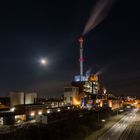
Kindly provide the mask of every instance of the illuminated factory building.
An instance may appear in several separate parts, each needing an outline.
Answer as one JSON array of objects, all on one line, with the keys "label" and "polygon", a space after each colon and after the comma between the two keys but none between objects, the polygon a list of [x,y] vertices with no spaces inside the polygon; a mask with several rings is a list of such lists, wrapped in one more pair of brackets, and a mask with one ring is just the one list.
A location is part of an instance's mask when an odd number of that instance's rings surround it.
[{"label": "illuminated factory building", "polygon": [[84,87],[84,91],[85,93],[98,94],[99,90],[99,87],[98,76],[94,75],[92,75],[90,76],[88,81],[85,81]]},{"label": "illuminated factory building", "polygon": [[98,94],[99,90],[99,88],[98,75],[91,75],[90,72],[87,72],[84,76],[84,72],[83,68],[84,64],[83,51],[83,41],[84,43],[83,37],[80,37],[79,41],[80,45],[79,50],[80,52],[79,61],[80,75],[76,75],[74,78],[74,80],[71,85],[70,87],[65,87],[64,90],[64,100],[66,104],[76,105],[78,102],[78,104],[80,103],[81,104],[85,99],[85,97],[88,98],[88,95],[91,94]]},{"label": "illuminated factory building", "polygon": [[80,105],[79,89],[78,87],[68,86],[70,87],[65,87],[64,90],[64,103],[68,105]]},{"label": "illuminated factory building", "polygon": [[107,106],[111,108],[113,110],[119,108],[121,105],[122,107],[122,102],[119,100],[113,97],[109,98],[107,92],[105,88],[102,88],[100,84],[99,83],[99,79],[100,71],[94,74],[93,75],[89,69],[85,74],[84,71],[84,64],[83,51],[84,53],[83,45],[84,41],[83,37],[80,37],[79,42],[80,45],[79,50],[80,53],[79,58],[79,62],[80,74],[75,76],[74,79],[74,80],[69,87],[64,87],[64,103],[68,105],[81,105],[82,107],[86,107],[90,108],[95,107],[103,107]]}]

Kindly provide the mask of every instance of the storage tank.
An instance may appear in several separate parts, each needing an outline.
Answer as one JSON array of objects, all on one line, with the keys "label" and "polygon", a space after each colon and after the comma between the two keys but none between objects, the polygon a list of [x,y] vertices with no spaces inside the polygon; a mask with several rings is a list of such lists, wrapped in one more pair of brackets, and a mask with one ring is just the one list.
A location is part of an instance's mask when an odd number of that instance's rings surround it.
[{"label": "storage tank", "polygon": [[26,93],[25,96],[25,104],[34,104],[35,102],[36,97],[37,99],[37,93],[33,92],[34,93]]},{"label": "storage tank", "polygon": [[24,104],[24,92],[10,92],[10,103],[11,107],[17,105]]}]

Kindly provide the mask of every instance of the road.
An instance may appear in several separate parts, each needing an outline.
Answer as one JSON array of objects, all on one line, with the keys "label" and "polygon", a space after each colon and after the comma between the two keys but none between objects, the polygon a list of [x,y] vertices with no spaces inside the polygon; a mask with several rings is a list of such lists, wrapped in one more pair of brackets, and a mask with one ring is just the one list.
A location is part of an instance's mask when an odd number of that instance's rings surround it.
[{"label": "road", "polygon": [[[138,109],[133,109],[131,112],[126,115],[119,121],[103,135],[97,140],[128,140],[130,139],[130,135],[135,134],[133,136],[134,138],[134,140],[137,140],[135,139],[136,135],[135,137],[136,134],[136,131],[139,127],[136,129],[136,125],[138,121],[139,117],[140,118],[139,116]],[[133,140],[132,138],[131,140]]]},{"label": "road", "polygon": [[131,124],[127,126],[127,127],[120,137],[119,140],[139,140],[140,138],[140,132],[139,134],[140,130],[140,111],[138,111],[134,117],[134,119],[133,119]]}]

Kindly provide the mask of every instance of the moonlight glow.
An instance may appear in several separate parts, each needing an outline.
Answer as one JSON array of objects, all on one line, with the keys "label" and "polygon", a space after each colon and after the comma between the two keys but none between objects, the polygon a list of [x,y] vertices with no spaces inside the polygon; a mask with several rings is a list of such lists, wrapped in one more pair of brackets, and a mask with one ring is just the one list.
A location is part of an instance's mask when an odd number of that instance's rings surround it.
[{"label": "moonlight glow", "polygon": [[47,65],[48,63],[47,59],[45,58],[44,58],[40,60],[40,63],[43,65]]}]

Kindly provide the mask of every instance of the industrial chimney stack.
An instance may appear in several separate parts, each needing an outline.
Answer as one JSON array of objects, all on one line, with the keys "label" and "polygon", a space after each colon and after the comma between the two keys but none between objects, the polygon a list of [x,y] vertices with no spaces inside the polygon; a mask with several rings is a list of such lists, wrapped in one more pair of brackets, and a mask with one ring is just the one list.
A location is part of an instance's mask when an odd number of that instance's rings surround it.
[{"label": "industrial chimney stack", "polygon": [[80,64],[80,81],[83,81],[83,59],[84,61],[83,56],[83,40],[84,42],[83,37],[81,37],[79,38],[80,48],[80,56],[79,60]]}]

